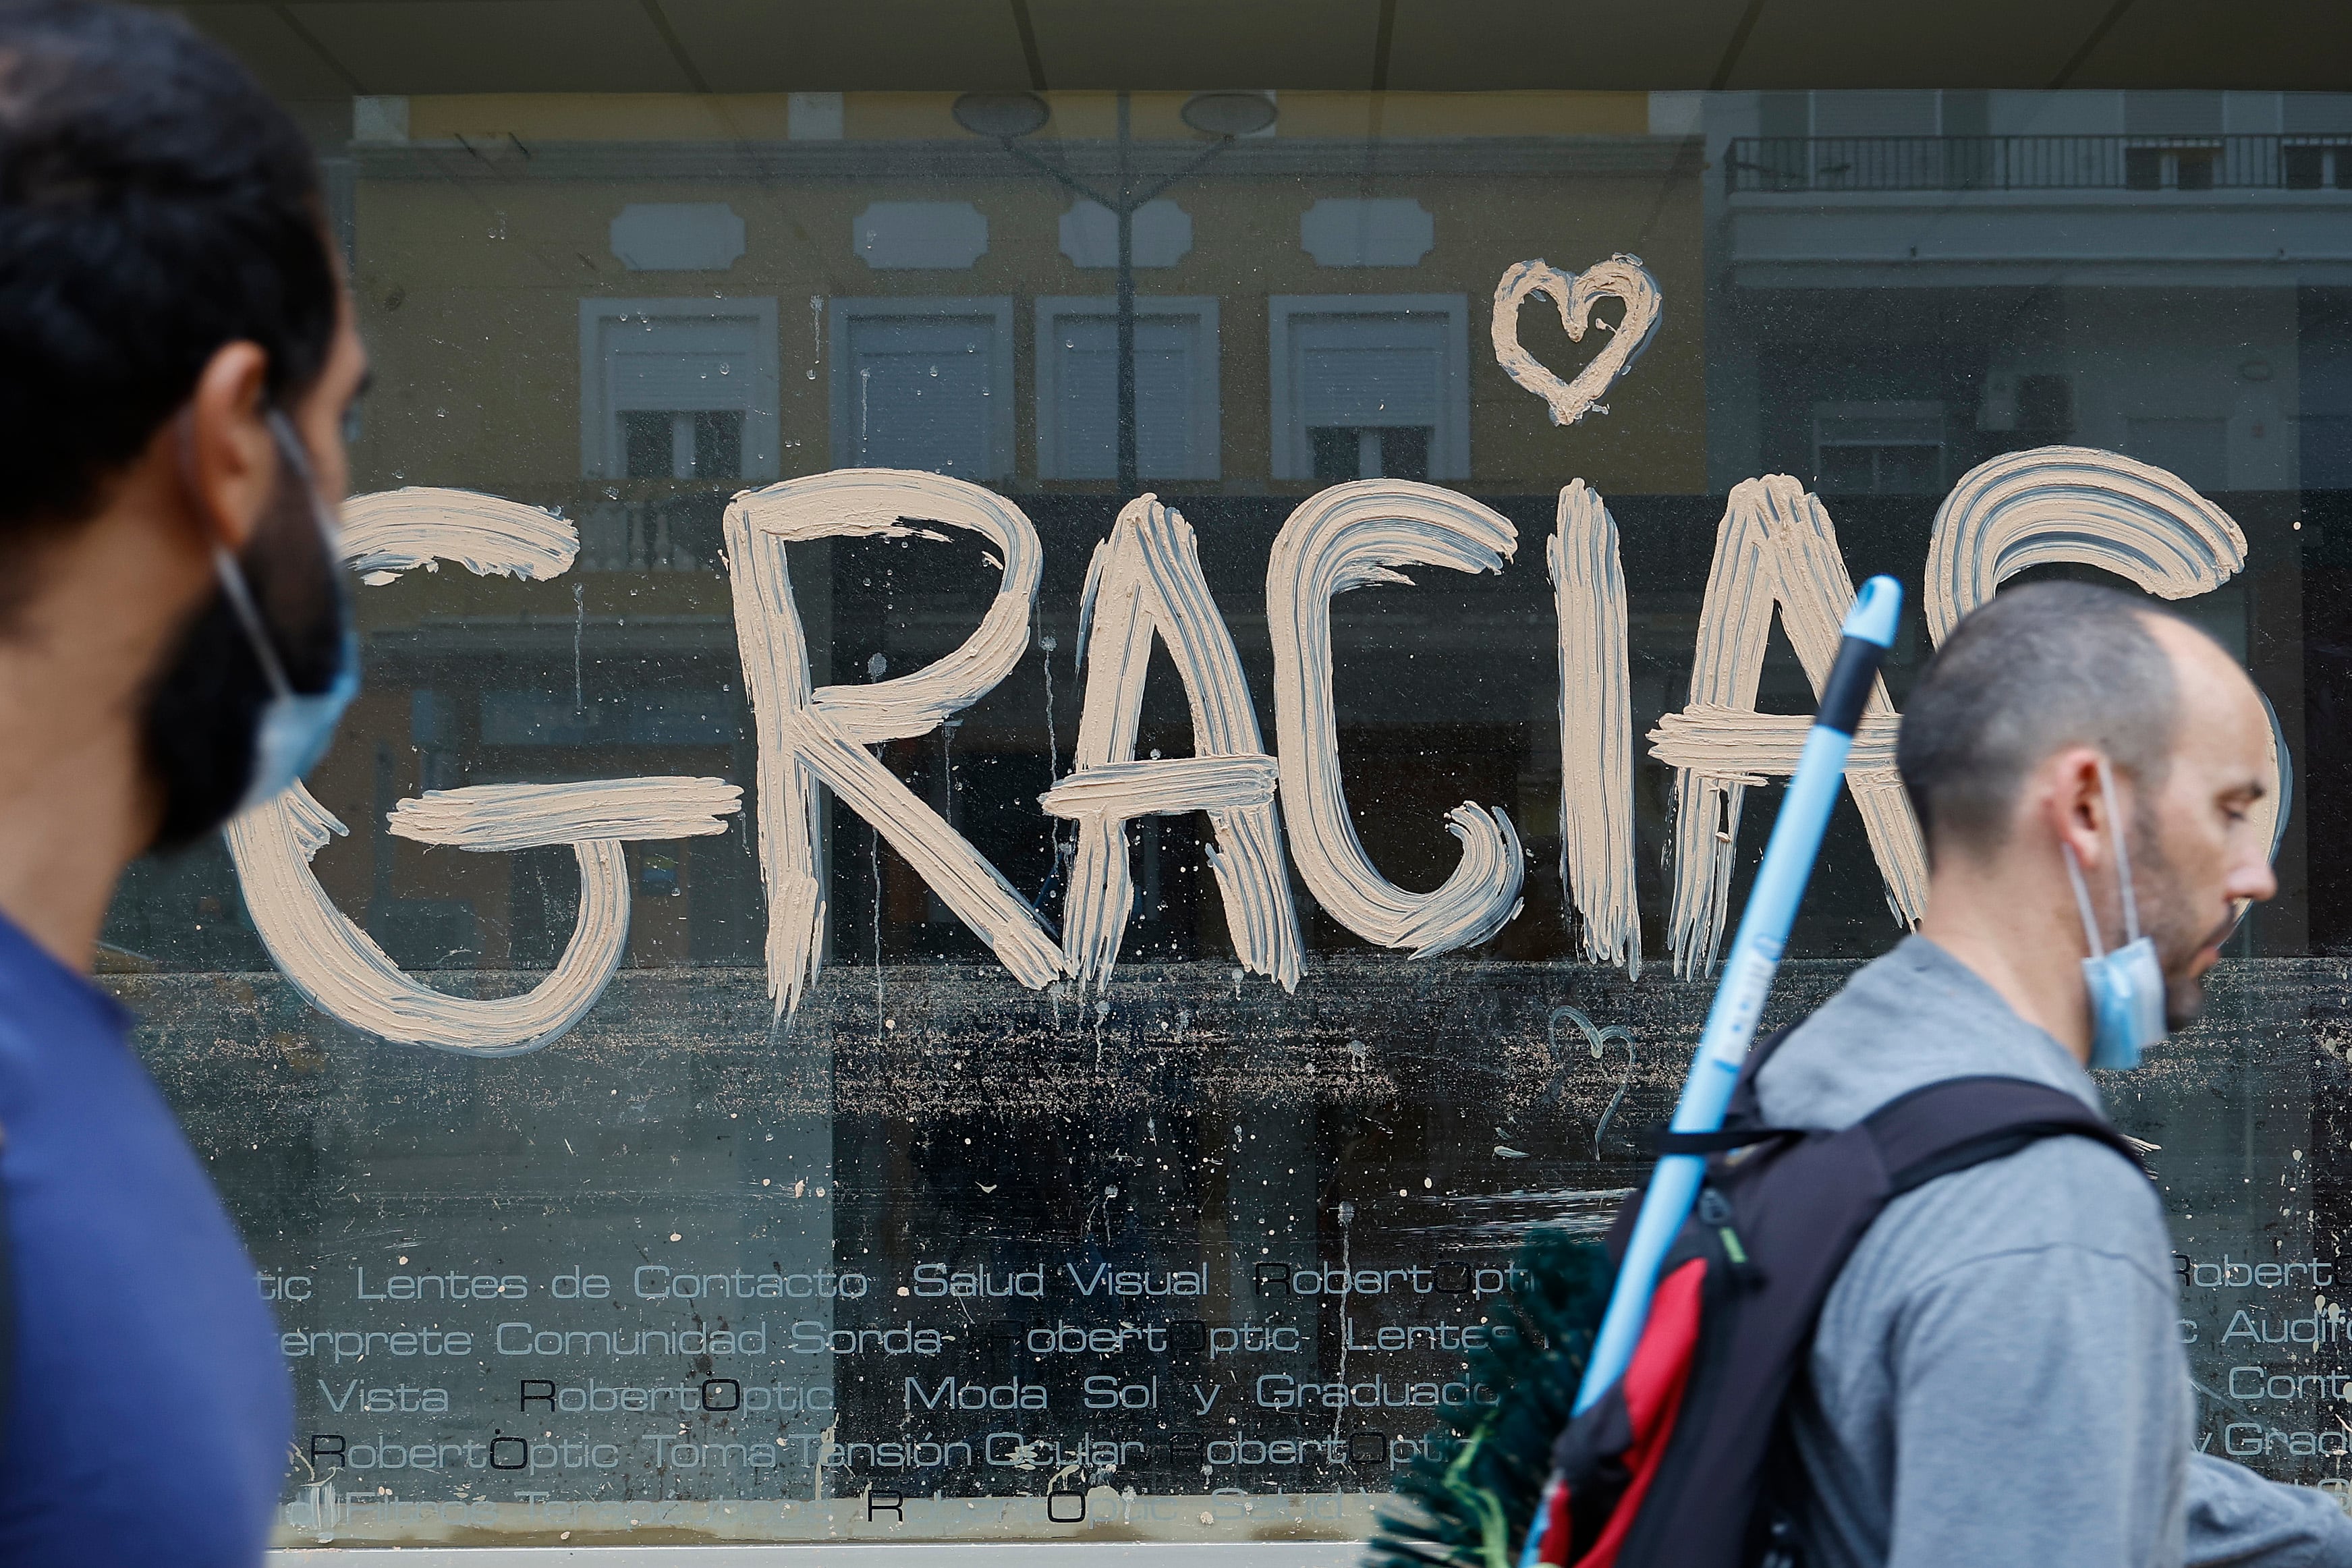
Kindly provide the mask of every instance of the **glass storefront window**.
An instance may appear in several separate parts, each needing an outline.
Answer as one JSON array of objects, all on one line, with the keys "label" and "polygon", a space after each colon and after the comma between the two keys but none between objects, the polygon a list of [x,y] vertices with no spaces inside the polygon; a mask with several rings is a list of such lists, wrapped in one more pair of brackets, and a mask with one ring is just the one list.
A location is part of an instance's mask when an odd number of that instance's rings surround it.
[{"label": "glass storefront window", "polygon": [[314,132],[375,374],[349,515],[368,684],[308,793],[241,823],[226,846],[134,871],[108,929],[108,980],[147,1020],[142,1046],[246,1227],[300,1397],[282,1543],[1353,1539],[1444,1412],[1493,1397],[1465,1373],[1530,1227],[1604,1225],[1679,1080],[1851,583],[1892,573],[1911,605],[1766,1023],[1794,1020],[1916,916],[1925,863],[1891,766],[1892,720],[1950,616],[2016,576],[2103,574],[2171,599],[2242,655],[2274,707],[2294,802],[2280,830],[2281,895],[2234,939],[2208,1019],[2107,1094],[2165,1184],[2203,1441],[2279,1479],[2346,1486],[2340,1247],[2352,1067],[2343,713],[2352,685],[2352,94],[2269,90],[1545,90],[1498,74],[1455,90],[1053,91],[1035,63],[1081,23],[967,31],[972,76],[1041,84],[965,100],[940,36],[882,41],[843,92],[756,89],[774,27],[685,6],[422,43],[368,6],[194,7],[267,72]]}]

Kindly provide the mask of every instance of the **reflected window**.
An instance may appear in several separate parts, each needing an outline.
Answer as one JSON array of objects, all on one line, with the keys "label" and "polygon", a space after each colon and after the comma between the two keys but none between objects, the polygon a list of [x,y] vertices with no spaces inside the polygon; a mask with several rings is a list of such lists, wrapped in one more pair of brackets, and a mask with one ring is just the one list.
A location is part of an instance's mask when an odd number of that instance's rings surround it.
[{"label": "reflected window", "polygon": [[1313,478],[1320,483],[1370,478],[1429,479],[1429,427],[1406,425],[1402,426],[1313,426],[1308,431],[1313,455]]},{"label": "reflected window", "polygon": [[2127,146],[2125,152],[2125,185],[2137,190],[2209,190],[2214,187],[2223,152],[2224,96],[2211,90],[2136,90],[2125,94],[2125,130],[2130,137],[2158,136],[2162,141]]},{"label": "reflected window", "polygon": [[2283,146],[2281,155],[2283,182],[2289,189],[2352,189],[2352,142],[2333,143],[2315,142]]},{"label": "reflected window", "polygon": [[777,476],[777,344],[773,300],[697,301],[587,300],[581,304],[583,472],[591,478],[692,480],[765,479]]},{"label": "reflected window", "polygon": [[1816,484],[1822,494],[1927,494],[1943,489],[1945,424],[1942,405],[1930,402],[1818,404],[1814,422]]},{"label": "reflected window", "polygon": [[832,424],[835,466],[898,468],[931,471],[973,480],[1003,478],[1013,469],[1011,301],[1003,298],[836,300],[833,303]]},{"label": "reflected window", "polygon": [[1460,295],[1276,296],[1269,302],[1276,479],[1324,479],[1379,477],[1437,479],[1463,477],[1468,472],[1466,300]]},{"label": "reflected window", "polygon": [[2140,190],[2210,190],[2215,184],[2215,171],[2221,149],[2216,144],[2161,144],[2127,147],[2125,153],[2125,184],[2127,188]]},{"label": "reflected window", "polygon": [[2281,152],[2281,181],[2290,189],[2352,189],[2352,94],[2288,93],[2281,95],[2281,130],[2286,133]]},{"label": "reflected window", "polygon": [[2352,489],[2352,416],[2332,415],[2307,415],[2300,421],[2300,458],[2304,486],[2308,489]]},{"label": "reflected window", "polygon": [[[1145,479],[1216,479],[1220,474],[1217,351],[1218,301],[1214,299],[1139,298],[1136,325],[1136,399],[1139,472]],[[1040,479],[1109,479],[1117,473],[1117,321],[1114,301],[1094,298],[1045,297],[1036,301],[1037,463]]]},{"label": "reflected window", "polygon": [[625,410],[620,414],[625,477],[635,479],[732,479],[740,478],[743,415],[740,410]]}]

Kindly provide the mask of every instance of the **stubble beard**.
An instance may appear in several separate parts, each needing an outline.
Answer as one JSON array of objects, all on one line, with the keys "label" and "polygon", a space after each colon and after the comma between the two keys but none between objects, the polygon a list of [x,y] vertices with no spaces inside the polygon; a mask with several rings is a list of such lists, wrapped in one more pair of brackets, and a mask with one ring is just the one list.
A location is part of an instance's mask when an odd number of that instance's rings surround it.
[{"label": "stubble beard", "polygon": [[2132,851],[2134,881],[2143,932],[2153,940],[2165,984],[2167,1027],[2174,1032],[2187,1027],[2201,1015],[2207,999],[2204,971],[2198,966],[2199,955],[2224,941],[2237,923],[2234,915],[2217,925],[2205,923],[2182,889],[2177,869],[2158,847],[2152,823],[2143,817],[2134,824]]}]

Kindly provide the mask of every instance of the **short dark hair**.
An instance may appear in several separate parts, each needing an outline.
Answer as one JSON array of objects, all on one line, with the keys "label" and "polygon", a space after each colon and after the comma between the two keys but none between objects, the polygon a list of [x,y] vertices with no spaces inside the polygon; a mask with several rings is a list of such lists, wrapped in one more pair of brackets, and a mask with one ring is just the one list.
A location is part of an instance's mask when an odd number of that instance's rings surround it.
[{"label": "short dark hair", "polygon": [[2168,657],[2147,628],[2151,618],[2179,618],[2116,589],[2078,582],[2046,582],[2011,587],[1965,617],[1937,652],[1909,698],[1900,725],[1896,765],[1932,851],[1939,841],[1979,852],[2000,845],[2025,773],[2062,747],[2087,743],[2104,752],[2116,768],[2145,787],[2159,784],[2170,761],[2176,716],[2176,683]]},{"label": "short dark hair", "polygon": [[178,19],[155,11],[85,0],[0,0],[0,563],[19,557],[47,527],[83,521],[100,502],[105,481],[137,455],[192,391],[205,365],[224,343],[250,340],[268,353],[268,395],[281,405],[313,384],[332,348],[338,299],[314,155],[299,128],[243,67]]}]

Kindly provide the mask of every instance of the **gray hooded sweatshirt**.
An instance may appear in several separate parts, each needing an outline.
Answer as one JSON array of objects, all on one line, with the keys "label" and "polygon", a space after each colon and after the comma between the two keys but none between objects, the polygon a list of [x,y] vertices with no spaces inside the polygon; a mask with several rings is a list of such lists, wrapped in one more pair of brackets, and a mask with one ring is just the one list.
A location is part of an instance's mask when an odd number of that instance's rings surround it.
[{"label": "gray hooded sweatshirt", "polygon": [[[2194,1416],[2165,1218],[2156,1188],[2109,1148],[2063,1136],[1932,1182],[1890,1204],[1860,1241],[1828,1297],[1792,1414],[1793,1436],[1811,1480],[1808,1568],[2174,1568],[2179,1564],[2352,1565],[2352,1521],[2322,1492],[2274,1483],[2191,1448]],[[1792,1035],[1757,1076],[1759,1110],[1772,1124],[1841,1129],[1909,1089],[1956,1076],[1998,1074],[2041,1081],[2099,1106],[2094,1081],[2071,1054],[1944,950],[1916,935],[1864,969]]]}]

